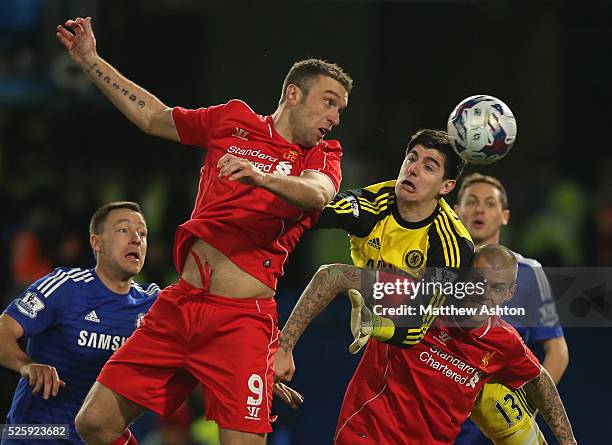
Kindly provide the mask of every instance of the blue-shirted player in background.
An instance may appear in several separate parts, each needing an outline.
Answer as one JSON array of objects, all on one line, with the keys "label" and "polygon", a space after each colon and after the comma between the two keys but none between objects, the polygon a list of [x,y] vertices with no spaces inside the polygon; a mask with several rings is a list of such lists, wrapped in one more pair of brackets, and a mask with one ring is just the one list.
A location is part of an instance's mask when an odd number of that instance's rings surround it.
[{"label": "blue-shirted player in background", "polygon": [[[516,254],[518,262],[517,288],[513,299],[509,302],[508,306],[525,308],[526,316],[521,319],[507,319],[515,326],[529,347],[541,342],[545,354],[543,365],[557,385],[566,369],[569,361],[568,348],[558,318],[548,281],[540,264],[536,261]],[[499,384],[487,384],[476,401],[471,417],[475,422],[467,421],[462,427],[461,433],[456,440],[455,445],[490,445],[491,441],[481,433],[480,429],[497,445],[527,445],[546,444],[545,440],[535,421],[534,411],[520,390],[513,391]],[[463,181],[458,194],[458,204],[455,209],[477,246],[499,243],[501,227],[507,224],[510,217],[506,190],[497,178],[476,173],[466,177]],[[479,424],[480,430],[474,423]]]},{"label": "blue-shirted player in background", "polygon": [[[113,202],[103,206],[93,214],[90,224],[90,243],[96,259],[96,267],[92,269],[60,267],[34,283],[9,305],[0,317],[0,365],[20,373],[22,377],[18,383],[6,423],[14,425],[31,424],[69,424],[69,440],[45,440],[46,444],[59,443],[82,444],[74,426],[74,419],[86,395],[106,361],[126,340],[139,325],[158,294],[160,288],[155,284],[139,285],[132,280],[143,267],[147,249],[147,226],[139,205],[132,202]],[[33,443],[34,438],[22,439],[6,438],[6,429],[3,444]],[[24,336],[28,339],[25,353],[20,347],[17,340]]]}]

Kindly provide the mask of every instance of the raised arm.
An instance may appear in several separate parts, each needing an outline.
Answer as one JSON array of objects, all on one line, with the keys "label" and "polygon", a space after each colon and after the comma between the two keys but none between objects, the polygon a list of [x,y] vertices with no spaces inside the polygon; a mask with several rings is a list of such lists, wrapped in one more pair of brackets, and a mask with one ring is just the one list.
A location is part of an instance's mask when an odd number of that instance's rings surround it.
[{"label": "raised arm", "polygon": [[569,363],[569,354],[567,344],[564,336],[548,339],[543,341],[542,344],[545,354],[543,365],[549,373],[555,384],[558,384],[566,370]]},{"label": "raised arm", "polygon": [[266,189],[282,199],[294,205],[302,210],[322,210],[331,200],[335,193],[333,185],[325,175],[315,172],[305,172],[300,176],[292,176],[269,173],[265,173],[255,166],[247,159],[241,158],[230,154],[226,154],[219,159],[217,166],[220,170],[219,177]]},{"label": "raised arm", "polygon": [[57,396],[58,392],[60,386],[65,386],[65,384],[59,377],[55,368],[48,365],[34,363],[32,359],[21,349],[18,343],[18,339],[22,337],[24,333],[23,329],[19,323],[12,317],[3,313],[0,317],[0,365],[21,374],[21,376],[28,380],[30,385],[34,386],[33,393],[36,394],[42,390],[44,399],[48,399],[50,395]]},{"label": "raised arm", "polygon": [[83,18],[79,17],[74,20],[67,20],[64,25],[58,25],[56,35],[58,39],[67,49],[71,57],[84,71],[92,81],[128,119],[141,129],[145,133],[171,140],[180,141],[171,113],[172,110],[151,93],[126,78],[107,62],[98,55],[96,49],[96,41],[91,24],[91,17]]},{"label": "raised arm", "polygon": [[525,391],[529,400],[541,413],[557,439],[561,445],[571,445],[578,444],[573,434],[572,428],[555,385],[552,379],[546,370],[543,367],[540,375],[529,382],[525,386]]},{"label": "raised arm", "polygon": [[303,333],[313,319],[340,293],[346,292],[350,289],[362,289],[362,270],[356,266],[341,264],[322,265],[312,278],[300,297],[279,336],[279,349],[292,350]]},{"label": "raised arm", "polygon": [[292,352],[299,339],[309,324],[334,298],[339,293],[346,292],[350,289],[361,289],[362,274],[360,269],[355,266],[340,264],[322,265],[312,278],[300,297],[279,336],[279,348],[275,358],[275,376],[276,380],[290,381],[296,368],[293,363]]},{"label": "raised arm", "polygon": [[305,172],[301,176],[297,177],[281,175],[269,174],[266,177],[262,187],[278,196],[282,199],[298,207],[303,210],[321,210],[331,201],[334,196],[335,192],[333,185],[327,177],[317,172]]}]

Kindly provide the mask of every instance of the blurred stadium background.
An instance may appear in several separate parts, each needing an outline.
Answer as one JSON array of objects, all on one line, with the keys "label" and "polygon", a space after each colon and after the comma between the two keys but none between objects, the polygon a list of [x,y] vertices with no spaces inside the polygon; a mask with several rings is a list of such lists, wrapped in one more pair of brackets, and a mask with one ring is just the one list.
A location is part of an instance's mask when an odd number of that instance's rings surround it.
[{"label": "blurred stadium background", "polygon": [[[142,279],[169,285],[176,277],[171,261],[174,230],[191,212],[202,154],[199,150],[147,137],[129,123],[75,68],[54,35],[56,25],[78,15],[92,15],[99,53],[129,77],[172,106],[199,107],[241,97],[263,115],[274,111],[284,76],[293,61],[314,55],[339,63],[354,77],[355,87],[340,127],[332,134],[344,143],[343,189],[395,178],[410,134],[422,127],[443,128],[450,110],[465,96],[482,93],[498,96],[511,107],[518,121],[518,140],[508,157],[494,166],[468,169],[498,176],[508,187],[512,217],[502,239],[510,247],[549,266],[608,266],[612,259],[612,156],[607,132],[612,122],[612,2],[603,0],[549,1],[481,0],[398,1],[318,1],[98,0],[0,0],[0,249],[0,299],[3,307],[30,283],[57,265],[94,265],[86,234],[89,217],[97,207],[108,200],[127,199],[142,203],[150,228],[149,251]],[[293,385],[305,395],[305,406],[295,414],[278,402],[275,407],[280,416],[270,441],[272,445],[330,443],[344,389],[358,360],[349,354],[348,302],[338,301],[316,321],[296,351],[297,371]],[[581,444],[611,443],[612,431],[610,328],[567,328],[571,364],[559,388]],[[320,263],[349,260],[346,237],[340,232],[309,233],[293,255],[277,294],[281,320],[285,320],[304,285]],[[0,373],[0,420],[8,410],[18,376],[3,369]],[[191,404],[196,417],[202,412],[200,400]]]}]

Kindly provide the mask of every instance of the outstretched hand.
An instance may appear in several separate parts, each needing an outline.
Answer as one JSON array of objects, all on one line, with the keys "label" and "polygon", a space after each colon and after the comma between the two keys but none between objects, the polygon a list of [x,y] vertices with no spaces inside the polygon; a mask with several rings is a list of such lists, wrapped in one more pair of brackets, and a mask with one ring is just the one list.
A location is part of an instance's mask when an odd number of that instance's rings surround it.
[{"label": "outstretched hand", "polygon": [[96,41],[91,24],[91,17],[83,18],[79,17],[74,20],[67,20],[64,25],[58,25],[56,35],[58,39],[67,49],[70,55],[75,62],[80,65],[87,63],[87,59],[96,55]]},{"label": "outstretched hand", "polygon": [[302,395],[298,392],[292,388],[282,383],[278,382],[273,385],[273,393],[278,396],[286,403],[296,410],[303,404],[304,399]]},{"label": "outstretched hand", "polygon": [[368,341],[372,335],[373,327],[373,315],[366,305],[363,297],[360,292],[354,289],[349,289],[348,294],[352,306],[351,315],[351,331],[354,337],[354,341],[349,347],[349,352],[356,354]]}]

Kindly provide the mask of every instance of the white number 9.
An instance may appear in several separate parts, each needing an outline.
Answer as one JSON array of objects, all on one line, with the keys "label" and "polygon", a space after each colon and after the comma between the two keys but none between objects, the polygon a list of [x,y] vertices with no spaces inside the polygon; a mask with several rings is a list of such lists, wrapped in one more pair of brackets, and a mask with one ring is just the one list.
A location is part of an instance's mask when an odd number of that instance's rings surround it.
[{"label": "white number 9", "polygon": [[247,400],[247,404],[256,406],[262,404],[263,394],[263,381],[261,377],[256,374],[252,374],[248,381],[248,386],[250,391],[256,394],[257,398],[249,396]]}]

